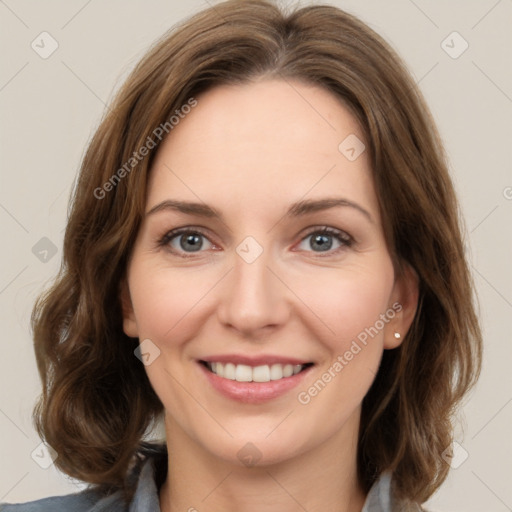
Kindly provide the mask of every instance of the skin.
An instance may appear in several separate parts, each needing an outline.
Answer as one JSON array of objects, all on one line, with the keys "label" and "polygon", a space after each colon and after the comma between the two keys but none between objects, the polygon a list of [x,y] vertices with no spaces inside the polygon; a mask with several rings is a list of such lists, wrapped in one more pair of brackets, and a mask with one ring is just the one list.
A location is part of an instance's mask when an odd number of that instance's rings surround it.
[{"label": "skin", "polygon": [[[222,220],[162,208],[144,217],[128,266],[127,279],[122,295],[125,334],[143,340],[149,338],[162,352],[145,370],[164,406],[170,470],[160,493],[161,511],[195,510],[212,512],[324,510],[359,512],[366,498],[356,477],[356,450],[362,401],[377,373],[383,350],[397,348],[411,324],[417,304],[417,278],[409,268],[400,278],[395,273],[385,240],[367,152],[350,162],[337,148],[349,134],[365,139],[355,119],[339,100],[321,88],[297,82],[263,79],[250,84],[221,86],[204,93],[191,113],[177,125],[160,147],[149,178],[146,213],[168,199],[205,203],[222,214]],[[284,395],[261,404],[240,403],[218,393],[206,380],[197,361],[212,354],[289,355],[315,363],[300,385]],[[347,350],[360,332],[373,325],[396,301],[403,307],[306,406],[297,401],[298,392],[306,390]],[[369,216],[352,206],[333,207],[297,217],[284,215],[294,201],[342,197],[365,209]],[[158,241],[173,228],[200,228],[205,235],[200,252],[182,249],[179,235],[162,246]],[[329,236],[330,249],[322,251],[315,242],[315,229],[328,226],[346,233],[355,241],[349,247]],[[248,264],[235,250],[248,235],[254,238],[264,251],[254,262]],[[246,467],[236,454],[250,441],[262,456],[254,467]]]}]

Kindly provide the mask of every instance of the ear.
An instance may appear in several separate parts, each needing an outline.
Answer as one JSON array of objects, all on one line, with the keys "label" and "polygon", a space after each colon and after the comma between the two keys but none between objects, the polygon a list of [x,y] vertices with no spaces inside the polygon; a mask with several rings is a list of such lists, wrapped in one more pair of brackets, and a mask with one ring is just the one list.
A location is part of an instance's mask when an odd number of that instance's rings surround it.
[{"label": "ear", "polygon": [[419,279],[417,274],[413,268],[409,265],[405,264],[401,273],[395,280],[388,311],[394,311],[395,315],[386,325],[384,331],[384,349],[394,349],[401,345],[414,319],[418,305],[419,289]]},{"label": "ear", "polygon": [[138,336],[138,329],[135,317],[129,289],[127,282],[123,280],[120,286],[120,291],[119,293],[122,311],[123,319],[123,330],[126,335],[130,337],[137,338]]}]

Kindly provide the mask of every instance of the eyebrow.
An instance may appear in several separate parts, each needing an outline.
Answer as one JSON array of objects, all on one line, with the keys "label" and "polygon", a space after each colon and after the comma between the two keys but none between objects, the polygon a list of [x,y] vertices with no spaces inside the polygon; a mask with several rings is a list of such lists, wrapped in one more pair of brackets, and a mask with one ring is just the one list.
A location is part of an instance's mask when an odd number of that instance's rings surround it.
[{"label": "eyebrow", "polygon": [[[372,223],[374,223],[372,216],[365,208],[354,202],[344,198],[333,197],[335,198],[326,198],[314,200],[303,200],[293,203],[286,212],[285,217],[301,217],[313,213],[337,207],[350,207],[361,213]],[[223,215],[212,207],[204,203],[180,201],[168,199],[152,207],[145,215],[148,216],[158,212],[167,210],[176,211],[186,214],[210,218],[216,218],[224,222]]]},{"label": "eyebrow", "polygon": [[285,215],[289,217],[297,217],[320,211],[321,211],[337,207],[350,207],[363,214],[370,222],[375,223],[369,211],[364,208],[357,203],[344,198],[322,198],[324,199],[312,200],[304,200],[293,203]]}]

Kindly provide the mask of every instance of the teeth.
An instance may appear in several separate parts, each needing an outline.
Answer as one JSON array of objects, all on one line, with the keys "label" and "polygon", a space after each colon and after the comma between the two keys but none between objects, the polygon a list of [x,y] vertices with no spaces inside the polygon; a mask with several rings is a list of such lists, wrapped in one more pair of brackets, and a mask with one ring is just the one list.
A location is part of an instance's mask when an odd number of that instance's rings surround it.
[{"label": "teeth", "polygon": [[289,364],[288,364],[284,366],[283,371],[283,376],[285,377],[289,377],[293,375],[293,365]]},{"label": "teeth", "polygon": [[208,364],[208,368],[214,373],[221,377],[240,382],[267,382],[289,377],[298,373],[306,366],[304,365],[293,365],[289,364],[283,365],[279,364],[265,365],[254,367],[242,364],[236,365],[232,363],[226,363],[214,362]]},{"label": "teeth", "polygon": [[241,364],[236,366],[235,375],[235,379],[239,382],[251,382],[253,379],[253,372],[251,367],[246,365],[241,365]]},{"label": "teeth", "polygon": [[[224,365],[223,377],[232,380],[236,380],[236,369],[235,365],[231,363],[228,363]],[[222,363],[217,363],[217,366],[221,366],[222,368]]]},{"label": "teeth", "polygon": [[283,378],[283,366],[279,364],[275,364],[270,367],[270,379],[273,380],[278,380],[282,378]]},{"label": "teeth", "polygon": [[252,369],[252,380],[255,382],[269,382],[270,380],[270,370],[268,365],[262,365],[264,366],[259,366]]}]

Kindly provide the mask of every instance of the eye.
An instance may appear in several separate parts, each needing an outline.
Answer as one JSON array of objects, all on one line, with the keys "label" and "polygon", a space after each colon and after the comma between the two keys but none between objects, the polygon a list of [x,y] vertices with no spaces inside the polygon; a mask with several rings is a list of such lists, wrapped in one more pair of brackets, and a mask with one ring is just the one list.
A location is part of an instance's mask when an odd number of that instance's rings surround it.
[{"label": "eye", "polygon": [[324,227],[320,229],[317,228],[302,239],[298,247],[299,250],[318,252],[328,252],[335,253],[346,247],[350,247],[353,243],[352,237],[346,233],[337,229],[328,227]]},{"label": "eye", "polygon": [[168,247],[173,252],[178,254],[199,252],[203,249],[212,249],[214,246],[202,232],[197,229],[183,228],[170,231],[159,241],[159,245]]}]

